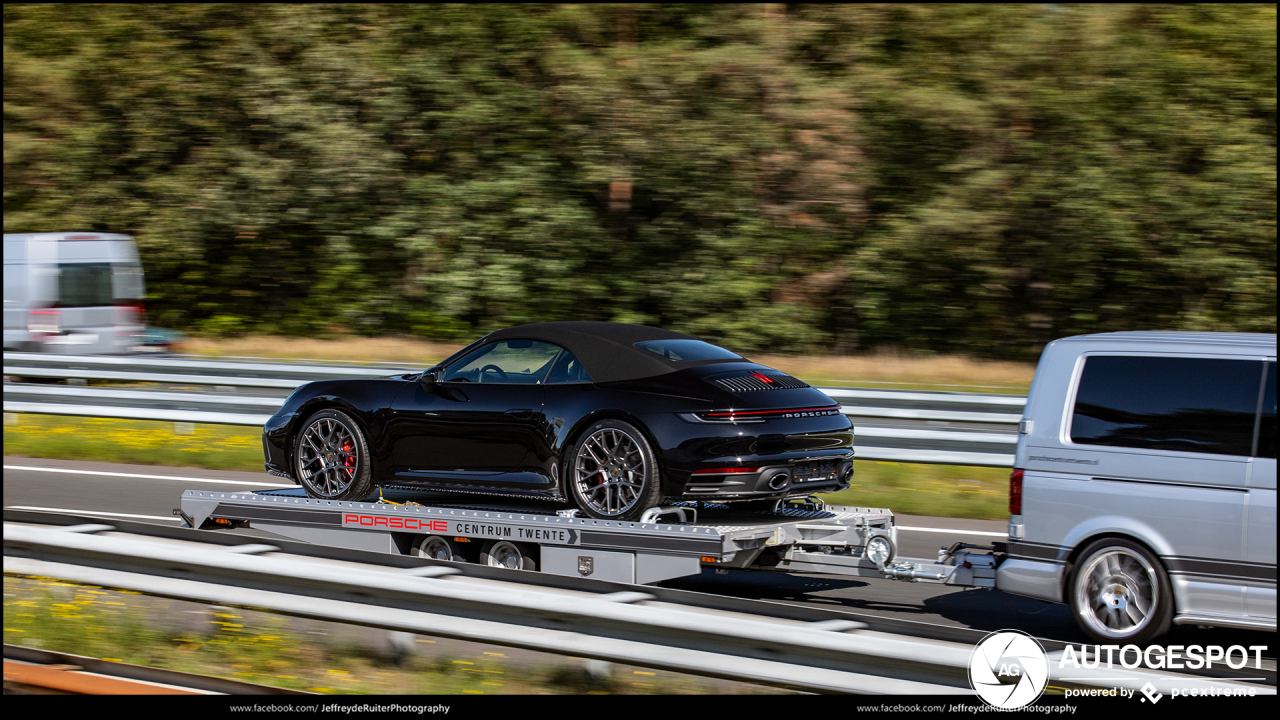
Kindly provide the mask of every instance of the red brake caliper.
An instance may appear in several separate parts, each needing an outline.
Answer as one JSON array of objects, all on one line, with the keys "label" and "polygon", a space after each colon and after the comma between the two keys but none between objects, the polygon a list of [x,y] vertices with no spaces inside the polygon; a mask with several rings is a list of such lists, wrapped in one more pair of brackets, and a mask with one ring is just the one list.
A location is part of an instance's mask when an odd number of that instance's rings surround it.
[{"label": "red brake caliper", "polygon": [[342,449],[345,455],[344,462],[345,468],[353,473],[353,467],[354,461],[350,453],[351,449],[350,442],[345,442]]}]

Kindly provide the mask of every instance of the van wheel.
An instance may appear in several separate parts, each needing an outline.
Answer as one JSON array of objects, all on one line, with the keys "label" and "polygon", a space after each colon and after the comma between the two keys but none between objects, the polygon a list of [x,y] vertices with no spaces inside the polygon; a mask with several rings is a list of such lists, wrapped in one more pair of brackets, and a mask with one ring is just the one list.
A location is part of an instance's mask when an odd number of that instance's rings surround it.
[{"label": "van wheel", "polygon": [[1143,644],[1168,630],[1172,617],[1173,601],[1170,583],[1160,563],[1142,546],[1124,539],[1108,538],[1093,543],[1083,552],[1070,577],[1070,602],[1077,624],[1094,642]]}]

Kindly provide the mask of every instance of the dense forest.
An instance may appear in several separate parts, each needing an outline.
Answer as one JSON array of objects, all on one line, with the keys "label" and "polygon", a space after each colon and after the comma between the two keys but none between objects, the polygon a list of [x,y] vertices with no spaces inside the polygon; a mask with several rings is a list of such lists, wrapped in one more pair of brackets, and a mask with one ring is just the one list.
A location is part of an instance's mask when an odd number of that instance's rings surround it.
[{"label": "dense forest", "polygon": [[303,335],[400,333],[459,341],[505,325],[541,320],[598,319],[661,325],[746,350],[850,352],[885,346],[1027,360],[1056,336],[1123,329],[1276,331],[1276,5],[321,5],[4,5],[4,224],[6,232],[85,230],[128,232],[137,238],[145,266],[151,324],[216,335],[257,332]]}]

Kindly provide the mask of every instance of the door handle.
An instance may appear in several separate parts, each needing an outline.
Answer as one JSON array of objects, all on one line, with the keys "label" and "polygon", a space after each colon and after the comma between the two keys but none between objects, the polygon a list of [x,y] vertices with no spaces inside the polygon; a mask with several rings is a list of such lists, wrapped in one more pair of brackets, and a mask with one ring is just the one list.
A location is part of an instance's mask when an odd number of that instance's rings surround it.
[{"label": "door handle", "polygon": [[533,409],[512,409],[505,412],[506,415],[519,419],[527,419],[533,416]]}]

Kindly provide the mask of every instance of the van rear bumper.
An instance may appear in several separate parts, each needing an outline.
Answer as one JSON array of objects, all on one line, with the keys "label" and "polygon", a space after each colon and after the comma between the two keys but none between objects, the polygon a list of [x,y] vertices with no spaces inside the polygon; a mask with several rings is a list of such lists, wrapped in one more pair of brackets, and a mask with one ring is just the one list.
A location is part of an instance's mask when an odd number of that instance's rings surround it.
[{"label": "van rear bumper", "polygon": [[1007,593],[1039,599],[1052,602],[1063,602],[1062,594],[1064,565],[1058,563],[1021,559],[1006,558],[996,569],[996,588]]}]

